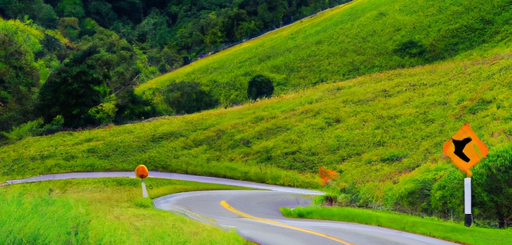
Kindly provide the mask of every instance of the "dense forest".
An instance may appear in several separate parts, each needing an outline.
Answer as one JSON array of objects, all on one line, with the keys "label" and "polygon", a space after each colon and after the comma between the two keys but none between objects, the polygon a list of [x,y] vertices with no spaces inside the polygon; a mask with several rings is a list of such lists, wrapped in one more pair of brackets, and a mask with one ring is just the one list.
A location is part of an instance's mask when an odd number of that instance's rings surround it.
[{"label": "dense forest", "polygon": [[[133,87],[161,74],[166,73],[212,53],[325,9],[349,1],[343,0],[202,0],[195,1],[155,0],[0,0],[0,133],[0,140],[15,139],[30,135],[48,134],[65,128],[80,128],[112,123],[121,123],[160,115],[151,103],[133,93]],[[171,95],[168,99],[170,104],[189,96],[201,95],[205,92],[193,81],[168,88]],[[218,105],[215,100],[207,96],[202,96],[207,101],[199,101],[195,107],[185,113]]]}]

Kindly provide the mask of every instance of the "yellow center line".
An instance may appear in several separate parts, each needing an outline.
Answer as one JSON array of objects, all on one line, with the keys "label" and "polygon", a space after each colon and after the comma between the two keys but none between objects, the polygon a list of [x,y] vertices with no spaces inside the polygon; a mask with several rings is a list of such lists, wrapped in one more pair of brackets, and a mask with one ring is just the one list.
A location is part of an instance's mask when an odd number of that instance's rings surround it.
[{"label": "yellow center line", "polygon": [[289,225],[275,221],[256,217],[245,213],[238,210],[232,207],[225,201],[221,201],[220,204],[222,206],[228,210],[241,216],[247,218],[261,222],[275,225],[280,226],[286,228],[295,230],[311,234],[326,238],[346,245],[354,245],[354,244],[347,242],[335,237],[325,234],[305,229]]}]

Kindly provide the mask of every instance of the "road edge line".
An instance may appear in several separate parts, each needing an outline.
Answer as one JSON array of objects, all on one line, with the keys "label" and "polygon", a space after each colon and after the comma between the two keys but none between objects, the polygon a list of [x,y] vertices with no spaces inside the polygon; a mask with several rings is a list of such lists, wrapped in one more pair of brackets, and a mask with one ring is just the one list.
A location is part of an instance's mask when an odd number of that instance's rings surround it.
[{"label": "road edge line", "polygon": [[275,221],[261,218],[250,215],[240,211],[230,206],[227,202],[223,200],[219,204],[225,208],[226,209],[243,217],[261,222],[275,225],[280,226],[286,228],[295,230],[311,234],[326,238],[337,242],[342,244],[349,245],[355,245],[335,237],[326,234],[313,231],[298,227],[289,225]]}]

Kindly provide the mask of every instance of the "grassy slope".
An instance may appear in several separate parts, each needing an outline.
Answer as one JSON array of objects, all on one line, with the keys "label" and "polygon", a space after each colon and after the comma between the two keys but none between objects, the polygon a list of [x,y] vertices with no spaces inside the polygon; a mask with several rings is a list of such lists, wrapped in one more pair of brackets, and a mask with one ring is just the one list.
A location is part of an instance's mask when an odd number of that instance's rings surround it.
[{"label": "grassy slope", "polygon": [[294,209],[284,208],[280,209],[286,217],[316,219],[330,220],[350,222],[379,226],[420,234],[465,244],[484,245],[490,244],[497,245],[499,244],[506,245],[511,243],[512,229],[505,230],[501,229],[488,229],[476,227],[466,227],[462,224],[458,223],[443,221],[433,218],[425,218],[386,211],[382,211],[358,209],[345,207],[346,208],[324,207],[307,207],[303,208],[299,207]]},{"label": "grassy slope", "polygon": [[[504,0],[485,0],[469,1],[457,0],[439,1],[417,0],[413,2],[406,0],[358,0],[288,26],[206,58],[148,82],[137,88],[137,93],[145,93],[163,107],[160,97],[153,94],[155,90],[175,81],[192,80],[198,81],[224,104],[239,103],[246,100],[247,84],[251,77],[257,74],[263,74],[271,77],[276,88],[276,93],[280,94],[325,82],[335,82],[352,78],[360,75],[413,66],[452,57],[464,51],[470,50],[484,43],[497,43],[510,35],[509,23],[512,18],[511,10]],[[427,49],[426,55],[418,58],[400,58],[394,50],[399,44],[411,39],[423,44]]]},{"label": "grassy slope", "polygon": [[511,101],[511,50],[507,48],[495,48],[466,58],[434,65],[370,75],[341,83],[324,85],[294,94],[226,110],[216,110],[186,116],[156,119],[151,122],[77,132],[63,132],[52,136],[31,138],[0,148],[0,179],[4,179],[48,173],[75,171],[130,170],[138,164],[146,164],[150,169],[210,175],[288,185],[316,187],[318,182],[312,177],[321,165],[341,171],[340,181],[356,187],[361,194],[361,205],[372,203],[379,205],[391,204],[396,196],[414,185],[414,178],[423,173],[438,179],[447,171],[456,171],[450,162],[441,156],[442,144],[453,135],[464,122],[469,122],[480,137],[491,149],[497,145],[509,143],[512,132]]},{"label": "grassy slope", "polygon": [[[0,244],[7,244],[248,244],[245,240],[238,236],[235,231],[226,232],[216,227],[208,225],[168,212],[152,208],[150,200],[141,198],[140,179],[103,179],[52,181],[0,187],[0,208],[3,212],[0,216]],[[217,189],[234,189],[220,185],[211,185],[182,181],[154,179],[149,178],[146,182],[151,199],[160,195],[185,191]]]}]

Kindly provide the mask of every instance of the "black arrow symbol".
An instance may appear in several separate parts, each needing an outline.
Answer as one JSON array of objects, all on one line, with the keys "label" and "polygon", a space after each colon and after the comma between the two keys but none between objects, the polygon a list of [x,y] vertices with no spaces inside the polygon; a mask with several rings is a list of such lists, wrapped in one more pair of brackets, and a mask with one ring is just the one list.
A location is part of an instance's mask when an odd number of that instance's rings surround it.
[{"label": "black arrow symbol", "polygon": [[472,141],[472,139],[468,137],[462,140],[456,140],[452,138],[453,143],[455,147],[455,149],[454,154],[464,161],[469,163],[470,159],[463,151],[466,145]]}]

